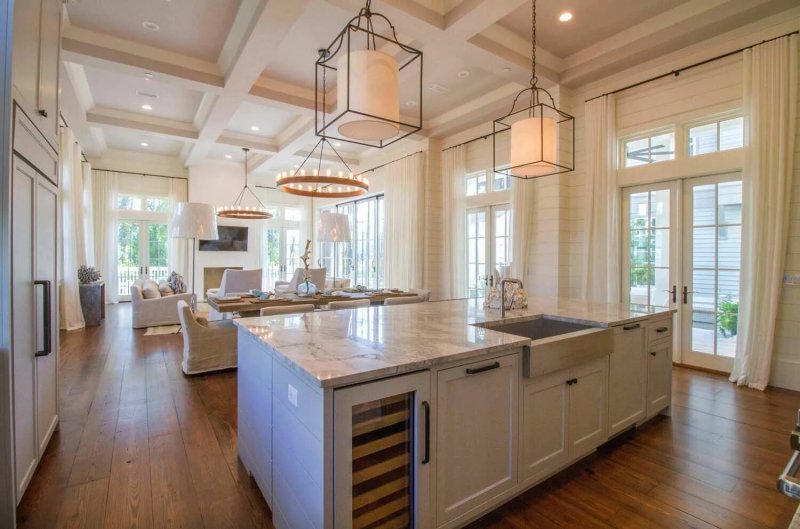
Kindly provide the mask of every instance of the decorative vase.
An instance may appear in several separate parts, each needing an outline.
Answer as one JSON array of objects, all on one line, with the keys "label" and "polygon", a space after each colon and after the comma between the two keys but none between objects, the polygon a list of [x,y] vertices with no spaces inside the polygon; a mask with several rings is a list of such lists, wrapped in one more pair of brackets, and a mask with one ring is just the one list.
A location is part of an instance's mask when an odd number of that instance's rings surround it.
[{"label": "decorative vase", "polygon": [[312,283],[308,281],[304,281],[298,285],[297,290],[297,295],[304,297],[314,296],[317,292],[317,287]]}]

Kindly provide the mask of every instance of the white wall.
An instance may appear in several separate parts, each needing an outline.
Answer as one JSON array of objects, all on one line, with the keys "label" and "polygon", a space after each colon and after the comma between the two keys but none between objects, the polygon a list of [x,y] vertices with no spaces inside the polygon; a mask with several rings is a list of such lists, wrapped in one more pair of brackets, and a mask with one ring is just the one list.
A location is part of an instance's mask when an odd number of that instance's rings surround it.
[{"label": "white wall", "polygon": [[[244,165],[236,163],[210,161],[189,168],[189,201],[207,203],[215,207],[227,205],[232,205],[244,184]],[[218,225],[237,226],[248,226],[248,252],[226,252],[196,251],[195,273],[196,277],[196,291],[202,298],[206,290],[203,280],[203,268],[208,267],[242,267],[246,269],[260,268],[263,251],[262,243],[264,230],[276,222],[271,220],[243,220],[218,218]],[[310,209],[310,200],[271,189],[254,188],[256,179],[251,176],[249,184],[266,207],[285,205],[303,206],[305,218],[309,219]],[[308,237],[311,233],[311,220],[304,226],[305,232],[303,236]],[[244,200],[244,205],[255,205],[251,196]],[[271,285],[261,285],[266,289]]]}]

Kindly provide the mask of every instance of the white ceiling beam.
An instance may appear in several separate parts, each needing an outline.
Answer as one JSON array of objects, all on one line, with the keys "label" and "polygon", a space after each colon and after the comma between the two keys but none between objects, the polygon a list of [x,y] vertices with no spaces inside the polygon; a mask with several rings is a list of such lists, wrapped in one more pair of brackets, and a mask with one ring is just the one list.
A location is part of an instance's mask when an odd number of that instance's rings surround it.
[{"label": "white ceiling beam", "polygon": [[205,91],[222,89],[224,81],[216,64],[109,35],[69,25],[64,31],[62,39],[62,58],[69,61],[86,65],[91,65],[139,76],[146,72],[153,72],[166,77],[172,82],[192,89]]},{"label": "white ceiling beam", "polygon": [[463,0],[445,15],[445,30],[452,36],[463,40],[467,40],[480,33],[485,29],[515,10],[521,5],[526,3],[530,0]]},{"label": "white ceiling beam", "polygon": [[251,149],[251,150],[271,155],[276,153],[279,148],[278,143],[272,139],[226,130],[219,137],[216,143],[231,146]]},{"label": "white ceiling beam", "polygon": [[[206,156],[258,79],[271,58],[275,56],[281,42],[292,29],[307,6],[308,0],[243,0],[237,18],[252,16],[248,31],[230,36],[240,40],[237,53],[230,53],[232,58],[227,69],[224,89],[214,103],[200,130],[198,139],[184,163],[189,166],[202,162]],[[240,24],[234,23],[232,31],[239,31]],[[253,3],[259,6],[253,12]],[[226,42],[226,47],[234,45]]]},{"label": "white ceiling beam", "polygon": [[194,141],[198,138],[198,133],[191,124],[152,116],[144,116],[135,113],[113,109],[96,107],[86,112],[86,121],[91,124],[106,125],[136,130],[174,139]]},{"label": "white ceiling beam", "polygon": [[527,87],[515,82],[510,82],[471,101],[452,109],[447,112],[427,122],[427,131],[429,136],[439,138],[447,136],[456,132],[491,120],[508,111],[515,95]]}]

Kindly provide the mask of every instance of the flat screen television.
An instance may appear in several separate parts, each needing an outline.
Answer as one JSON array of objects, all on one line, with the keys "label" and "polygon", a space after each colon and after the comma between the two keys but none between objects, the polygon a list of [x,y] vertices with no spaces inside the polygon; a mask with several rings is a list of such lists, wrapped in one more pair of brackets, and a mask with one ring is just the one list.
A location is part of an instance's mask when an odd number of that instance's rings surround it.
[{"label": "flat screen television", "polygon": [[246,252],[248,249],[248,227],[230,226],[218,226],[218,240],[199,240],[199,251],[237,251]]}]

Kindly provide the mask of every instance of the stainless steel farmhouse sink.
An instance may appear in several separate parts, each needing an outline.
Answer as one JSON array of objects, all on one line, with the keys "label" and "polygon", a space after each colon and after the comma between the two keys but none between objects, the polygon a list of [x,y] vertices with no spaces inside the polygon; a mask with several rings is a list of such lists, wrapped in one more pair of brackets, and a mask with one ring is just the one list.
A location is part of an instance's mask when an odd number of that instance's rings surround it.
[{"label": "stainless steel farmhouse sink", "polygon": [[546,316],[511,322],[492,322],[474,324],[495,331],[526,337],[532,340],[530,346],[523,355],[524,374],[528,377],[538,376],[581,364],[609,354],[613,351],[613,331],[608,328],[567,321]]}]

